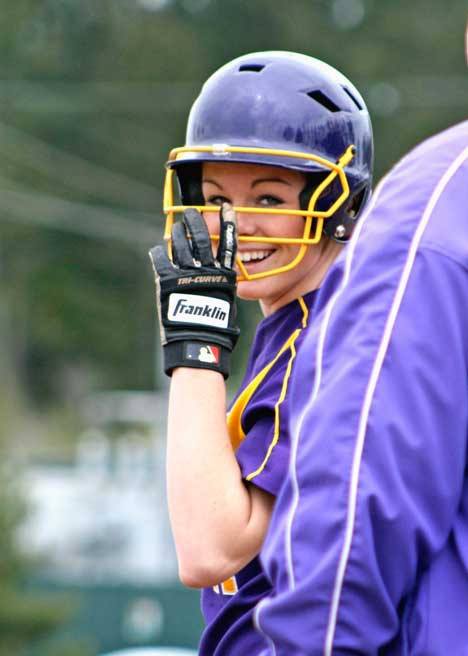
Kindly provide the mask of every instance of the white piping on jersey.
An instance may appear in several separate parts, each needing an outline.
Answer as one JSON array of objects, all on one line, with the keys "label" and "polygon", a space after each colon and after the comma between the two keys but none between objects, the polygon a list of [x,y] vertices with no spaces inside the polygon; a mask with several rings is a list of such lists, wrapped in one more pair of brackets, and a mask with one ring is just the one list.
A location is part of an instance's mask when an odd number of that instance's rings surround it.
[{"label": "white piping on jersey", "polygon": [[270,636],[265,633],[259,623],[259,613],[262,606],[267,605],[269,599],[265,598],[259,601],[254,611],[253,618],[253,623],[258,632],[265,638],[268,644],[271,651],[268,656],[277,656],[276,648],[274,643]]},{"label": "white piping on jersey", "polygon": [[[285,540],[285,557],[288,580],[290,589],[295,589],[295,581],[292,551],[292,527],[299,500],[299,487],[297,479],[296,466],[299,438],[306,411],[315,400],[319,388],[321,377],[321,368],[323,345],[331,311],[347,282],[352,258],[350,251],[354,251],[355,245],[366,219],[378,199],[385,177],[376,188],[368,205],[356,228],[350,241],[346,247],[346,254],[345,267],[341,284],[326,306],[324,313],[324,318],[320,328],[319,341],[317,348],[316,365],[316,371],[313,390],[310,403],[301,413],[298,422],[298,427],[294,435],[291,435],[291,452],[289,464],[289,479],[292,489],[292,499],[286,521]],[[256,607],[254,611],[254,623],[261,631],[260,618],[260,612],[269,605],[269,600],[264,598]],[[267,550],[264,546],[264,555]]]},{"label": "white piping on jersey", "polygon": [[[344,541],[338,564],[332,596],[323,654],[325,656],[332,656],[333,645],[343,585],[354,533],[360,470],[368,419],[376,386],[392,334],[397,315],[403,299],[420,242],[436,205],[446,186],[458,169],[468,158],[468,146],[458,155],[439,180],[425,208],[410,245],[407,258],[387,320],[366,391],[361,411],[353,459],[348,496],[348,508]],[[292,554],[292,527],[299,500],[299,489],[296,467],[297,450],[304,418],[317,396],[321,380],[321,371],[325,339],[331,313],[335,304],[348,285],[355,248],[361,231],[390,174],[407,161],[406,156],[379,184],[347,248],[343,278],[340,287],[327,304],[320,330],[316,358],[317,367],[311,401],[301,414],[296,432],[296,439],[292,439],[292,450],[290,462],[290,478],[293,490],[291,509],[287,519],[286,542],[288,579],[291,589],[295,588],[294,568]],[[260,628],[260,611],[269,604],[267,599],[265,603],[259,604],[255,610],[256,625]]]},{"label": "white piping on jersey", "polygon": [[[351,264],[355,246],[367,217],[379,198],[382,186],[383,179],[376,189],[369,204],[357,226],[352,238],[347,247],[344,271],[340,286],[328,302],[324,311],[324,316],[321,324],[318,338],[314,384],[310,402],[302,411],[299,419],[296,435],[299,436],[306,413],[316,398],[320,387],[322,370],[322,360],[326,333],[333,307],[347,284],[350,274]],[[299,486],[296,473],[296,468],[299,438],[292,440],[291,456],[289,466],[289,471],[293,495],[290,512],[288,513],[285,537],[286,566],[290,588],[294,589],[296,584],[295,580],[292,549],[292,531],[294,519],[299,501]]]},{"label": "white piping on jersey", "polygon": [[324,648],[324,656],[331,656],[343,583],[353,538],[358,492],[360,467],[364,446],[367,424],[375,391],[390,341],[399,310],[406,290],[420,243],[436,205],[445,188],[453,176],[468,157],[468,146],[462,152],[452,163],[439,180],[426,206],[423,214],[413,236],[407,257],[387,320],[382,338],[371,373],[362,408],[353,458],[348,501],[348,511],[345,536],[343,547],[337,570]]}]

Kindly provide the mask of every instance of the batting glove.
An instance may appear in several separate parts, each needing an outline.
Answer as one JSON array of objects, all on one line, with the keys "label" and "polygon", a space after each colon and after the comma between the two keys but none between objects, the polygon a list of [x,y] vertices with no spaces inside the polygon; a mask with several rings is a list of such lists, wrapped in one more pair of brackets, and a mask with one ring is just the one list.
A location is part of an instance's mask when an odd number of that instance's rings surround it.
[{"label": "batting glove", "polygon": [[220,212],[220,234],[216,258],[213,254],[210,237],[204,219],[197,210],[190,208],[184,212],[183,221],[174,224],[172,231],[172,262],[163,246],[157,246],[149,252],[155,274],[157,303],[164,360],[164,372],[170,376],[176,367],[188,367],[218,371],[227,379],[230,372],[230,357],[239,335],[239,329],[236,324],[236,275],[234,267],[237,244],[235,214],[230,205],[224,203]]}]

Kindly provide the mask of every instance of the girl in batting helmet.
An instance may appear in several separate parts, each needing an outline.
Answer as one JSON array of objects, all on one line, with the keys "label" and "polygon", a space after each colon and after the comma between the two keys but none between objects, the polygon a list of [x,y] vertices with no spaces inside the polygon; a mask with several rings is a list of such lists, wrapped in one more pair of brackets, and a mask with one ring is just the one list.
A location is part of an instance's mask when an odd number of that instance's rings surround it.
[{"label": "girl in batting helmet", "polygon": [[[351,234],[371,192],[373,148],[371,124],[363,98],[353,84],[338,71],[313,57],[287,52],[259,52],[240,57],[222,67],[206,81],[190,112],[185,146],[172,150],[169,156],[164,194],[167,252],[160,247],[151,252],[155,271],[166,372],[172,376],[168,428],[168,488],[170,513],[182,581],[190,586],[203,588],[202,604],[206,627],[199,646],[201,655],[259,654],[265,642],[252,623],[253,608],[272,591],[257,556],[267,530],[274,501],[288,470],[290,442],[288,419],[290,374],[301,355],[301,343],[309,328],[316,294],[325,275]],[[238,335],[235,319],[235,297],[259,301],[264,316],[253,340],[243,381],[230,406],[226,423],[224,380],[230,371],[230,356]],[[177,186],[181,202],[174,200]]]}]

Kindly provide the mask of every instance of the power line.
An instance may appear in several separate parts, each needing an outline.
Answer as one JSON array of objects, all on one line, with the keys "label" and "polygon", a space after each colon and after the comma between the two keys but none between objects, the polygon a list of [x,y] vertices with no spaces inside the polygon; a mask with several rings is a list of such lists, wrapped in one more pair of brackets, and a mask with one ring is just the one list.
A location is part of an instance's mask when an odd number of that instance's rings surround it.
[{"label": "power line", "polygon": [[0,138],[2,145],[3,157],[7,156],[11,159],[49,176],[53,179],[58,179],[69,188],[88,193],[118,203],[123,203],[131,206],[147,208],[157,206],[161,202],[155,189],[151,186],[120,173],[116,173],[82,158],[64,151],[16,128],[0,123]]},{"label": "power line", "polygon": [[41,82],[20,80],[0,80],[0,92],[3,104],[15,110],[30,113],[65,114],[129,114],[160,115],[161,112],[172,114],[176,111],[186,112],[198,93],[201,83],[174,83],[102,82],[55,82],[45,81]]},{"label": "power line", "polygon": [[[102,114],[127,114],[152,116],[177,112],[186,113],[199,91],[201,83],[196,81],[171,83],[161,82],[104,82],[77,82],[70,81],[62,82],[14,80],[0,80],[0,95],[4,104],[15,110],[29,113]],[[357,79],[358,86],[364,90],[382,84],[393,86],[401,96],[401,106],[410,109],[449,107],[457,108],[466,104],[467,96],[465,75],[401,75],[376,79]]]},{"label": "power line", "polygon": [[158,174],[162,181],[164,171],[162,167],[161,159],[166,157],[168,153],[161,151],[158,145],[161,133],[165,128],[164,124],[155,127],[152,123],[151,127],[133,117],[114,117],[110,120],[105,115],[92,121],[87,121],[80,125],[80,133],[92,140],[93,144],[98,145],[100,149],[111,150],[118,153],[119,159],[136,159],[140,166],[146,167],[149,171],[156,172],[155,178],[157,183]]},{"label": "power line", "polygon": [[135,248],[140,252],[144,248],[150,248],[156,240],[160,240],[162,220],[153,228],[147,225],[138,223],[120,215],[116,212],[108,209],[94,207],[38,193],[32,193],[18,187],[13,189],[9,188],[10,182],[0,177],[0,183],[3,187],[0,196],[0,220],[18,222],[50,228],[82,235],[93,238],[118,241]]}]

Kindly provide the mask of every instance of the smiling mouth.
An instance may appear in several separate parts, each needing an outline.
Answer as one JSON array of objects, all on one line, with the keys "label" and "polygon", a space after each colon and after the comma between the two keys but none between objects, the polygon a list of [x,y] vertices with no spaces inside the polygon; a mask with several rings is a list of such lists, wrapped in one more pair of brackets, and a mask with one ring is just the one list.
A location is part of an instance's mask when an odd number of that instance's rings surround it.
[{"label": "smiling mouth", "polygon": [[269,257],[276,251],[272,250],[256,250],[254,251],[248,251],[238,252],[241,261],[245,264],[250,263],[252,264],[264,261]]}]

